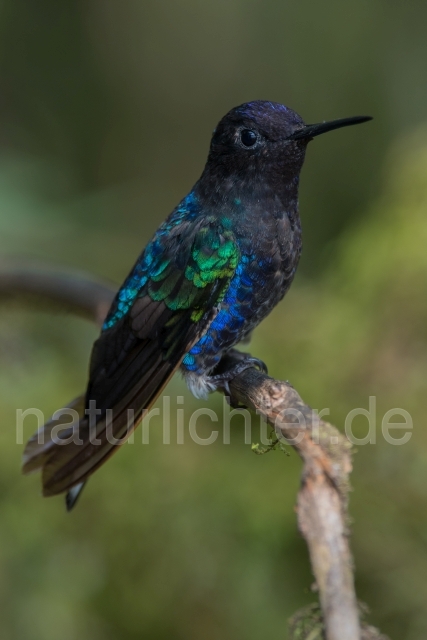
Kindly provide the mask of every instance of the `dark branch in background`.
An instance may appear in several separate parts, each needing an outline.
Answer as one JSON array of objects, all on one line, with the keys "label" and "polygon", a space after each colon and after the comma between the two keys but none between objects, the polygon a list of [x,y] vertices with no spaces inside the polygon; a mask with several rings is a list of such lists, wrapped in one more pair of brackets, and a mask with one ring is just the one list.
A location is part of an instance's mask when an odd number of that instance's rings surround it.
[{"label": "dark branch in background", "polygon": [[[353,562],[349,546],[348,511],[349,474],[352,468],[350,442],[333,426],[320,420],[289,383],[274,379],[254,368],[250,368],[237,375],[230,384],[232,405],[248,407],[263,416],[281,438],[286,438],[303,460],[302,480],[297,502],[297,514],[299,528],[308,545],[312,568],[319,594],[321,613],[315,604],[294,615],[290,622],[290,636],[292,640],[388,640],[376,630],[360,622],[360,614],[354,587]],[[0,300],[11,299],[47,304],[90,319],[101,324],[115,293],[114,287],[85,274],[59,271],[32,265],[0,264]],[[236,364],[242,356],[233,349],[219,364],[225,370]]]},{"label": "dark branch in background", "polygon": [[54,308],[74,314],[96,322],[99,326],[105,317],[115,294],[115,286],[85,273],[74,271],[56,270],[37,263],[10,261],[0,261],[0,301],[9,300],[32,304],[40,308]]}]

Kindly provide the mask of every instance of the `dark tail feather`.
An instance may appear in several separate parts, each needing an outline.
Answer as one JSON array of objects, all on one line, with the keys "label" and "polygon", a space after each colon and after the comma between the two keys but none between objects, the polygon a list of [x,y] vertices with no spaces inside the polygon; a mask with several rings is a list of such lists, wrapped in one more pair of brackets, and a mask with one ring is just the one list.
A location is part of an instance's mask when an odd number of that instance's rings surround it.
[{"label": "dark tail feather", "polygon": [[[29,474],[41,470],[51,455],[53,450],[56,446],[53,437],[68,437],[73,431],[83,417],[85,409],[85,396],[81,395],[68,404],[61,412],[59,416],[51,419],[32,436],[27,443],[23,454],[22,467],[23,474]],[[71,414],[70,410],[76,411],[75,420],[70,421]]]},{"label": "dark tail feather", "polygon": [[[25,448],[23,456],[23,473],[26,474],[32,473],[43,468],[53,451],[56,445],[53,439],[53,430],[56,429],[64,436],[64,428],[66,428],[65,434],[71,434],[76,424],[78,424],[84,415],[85,403],[85,397],[83,394],[71,402],[65,409],[71,409],[77,412],[77,420],[70,423],[70,413],[64,412],[56,419],[49,420],[28,442]],[[71,488],[66,495],[66,505],[67,511],[71,511],[77,501],[85,484],[85,481]]]},{"label": "dark tail feather", "polygon": [[[126,441],[145,413],[154,403],[179,365],[173,367],[159,356],[155,364],[122,399],[112,409],[112,422],[107,414],[101,417],[93,428],[89,428],[88,417],[83,415],[77,422],[70,425],[68,414],[67,429],[61,431],[54,441],[50,438],[53,428],[59,421],[51,421],[45,425],[44,432],[49,440],[42,445],[37,445],[37,433],[29,442],[24,453],[24,474],[42,468],[43,495],[51,496],[67,491],[67,508],[72,509],[87,478],[100,466]],[[134,420],[128,420],[128,410],[134,410]]]}]

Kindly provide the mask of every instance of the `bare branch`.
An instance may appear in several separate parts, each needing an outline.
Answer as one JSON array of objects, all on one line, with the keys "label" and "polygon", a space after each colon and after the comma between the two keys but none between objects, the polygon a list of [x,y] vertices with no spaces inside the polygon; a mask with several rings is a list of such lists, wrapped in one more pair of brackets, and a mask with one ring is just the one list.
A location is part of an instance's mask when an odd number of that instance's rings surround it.
[{"label": "bare branch", "polygon": [[[298,634],[298,638],[322,638],[324,629],[327,640],[357,640],[372,638],[387,639],[372,628],[365,625],[361,629],[354,585],[353,566],[348,537],[348,505],[349,475],[351,468],[351,444],[334,426],[320,420],[289,383],[274,379],[251,367],[236,376],[230,384],[231,402],[237,406],[246,406],[264,417],[280,437],[293,446],[303,460],[302,481],[297,503],[297,514],[299,528],[308,545],[312,567],[319,593],[323,619],[320,635]],[[115,293],[112,287],[81,273],[60,272],[33,266],[8,264],[7,268],[0,265],[0,299],[23,296],[61,306],[101,324]],[[237,363],[242,356],[238,351],[232,350],[221,361],[221,368],[228,368]]]},{"label": "bare branch", "polygon": [[[354,587],[352,561],[348,540],[347,521],[347,496],[349,487],[348,476],[351,470],[350,443],[331,425],[319,420],[318,416],[304,403],[299,395],[289,383],[278,381],[252,368],[244,371],[230,383],[232,402],[245,405],[264,417],[271,426],[292,445],[304,461],[302,482],[298,497],[297,510],[299,529],[308,543],[312,567],[318,588],[328,640],[359,640],[360,635],[358,608]],[[234,358],[238,359],[238,352],[233,351],[228,356],[230,367]]]}]

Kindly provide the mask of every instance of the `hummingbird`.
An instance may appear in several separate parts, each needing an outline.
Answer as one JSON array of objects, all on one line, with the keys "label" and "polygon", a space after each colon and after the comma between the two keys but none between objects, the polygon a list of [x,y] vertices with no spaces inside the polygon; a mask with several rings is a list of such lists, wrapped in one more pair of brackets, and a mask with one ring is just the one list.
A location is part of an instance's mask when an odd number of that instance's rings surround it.
[{"label": "hummingbird", "polygon": [[217,372],[220,360],[231,348],[248,338],[253,330],[283,298],[292,283],[301,254],[302,242],[298,202],[299,179],[308,143],[315,137],[326,132],[372,120],[367,115],[307,125],[297,113],[283,104],[257,100],[233,108],[220,121],[213,133],[207,161],[199,180],[158,229],[139,257],[115,298],[92,350],[87,392],[72,402],[59,417],[55,416],[27,442],[23,459],[23,473],[41,470],[44,496],[50,496],[65,492],[67,510],[74,506],[88,477],[116,451],[157,399],[174,373],[179,369],[195,398],[202,398],[219,388],[228,389],[228,383],[245,368],[256,365],[265,368],[262,362],[247,355],[229,370]]}]

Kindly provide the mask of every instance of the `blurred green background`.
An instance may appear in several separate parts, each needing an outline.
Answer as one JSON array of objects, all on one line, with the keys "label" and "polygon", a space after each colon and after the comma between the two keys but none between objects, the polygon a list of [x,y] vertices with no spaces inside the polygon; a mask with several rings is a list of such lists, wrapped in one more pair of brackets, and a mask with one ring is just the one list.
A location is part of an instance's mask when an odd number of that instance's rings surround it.
[{"label": "blurred green background", "polygon": [[[290,380],[314,408],[331,408],[331,420],[341,428],[348,410],[368,406],[368,396],[377,396],[377,444],[360,447],[356,455],[351,505],[358,594],[371,608],[370,620],[396,640],[427,638],[427,432],[426,417],[427,347],[427,44],[427,5],[419,0],[284,1],[276,0],[163,0],[2,0],[0,4],[0,258],[38,259],[52,265],[76,267],[120,283],[155,228],[193,184],[203,168],[212,129],[227,109],[250,99],[271,99],[290,105],[309,122],[368,113],[376,118],[371,124],[330,134],[310,145],[302,179],[300,199],[305,244],[301,266],[290,294],[256,332],[250,351],[267,362],[272,375]],[[241,418],[235,418],[231,445],[162,444],[159,421],[148,446],[141,443],[141,433],[92,478],[75,512],[66,515],[62,499],[41,499],[39,477],[22,478],[14,429],[16,408],[38,407],[47,415],[84,389],[89,353],[97,328],[72,317],[3,304],[0,312],[0,636],[6,640],[132,640],[143,637],[161,640],[287,638],[287,617],[314,598],[306,548],[296,529],[294,506],[301,466],[294,453],[255,456],[244,442]],[[396,406],[413,416],[413,437],[404,447],[387,444],[379,431],[383,414]],[[191,411],[201,407],[177,376],[167,388],[173,398],[184,394],[187,421]],[[357,418],[353,426],[359,437],[366,433],[366,419]],[[221,397],[214,394],[207,404],[220,412]],[[25,437],[35,429],[35,420],[26,421]],[[212,425],[206,424],[199,433],[208,437]]]}]

